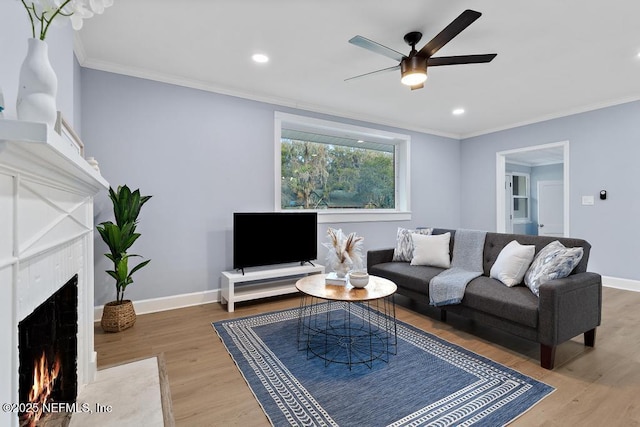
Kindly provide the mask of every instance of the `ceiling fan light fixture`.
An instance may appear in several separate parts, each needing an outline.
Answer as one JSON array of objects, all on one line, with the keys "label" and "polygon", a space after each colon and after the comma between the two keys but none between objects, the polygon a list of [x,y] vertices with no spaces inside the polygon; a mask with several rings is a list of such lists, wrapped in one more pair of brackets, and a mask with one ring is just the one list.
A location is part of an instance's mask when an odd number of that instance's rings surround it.
[{"label": "ceiling fan light fixture", "polygon": [[424,83],[427,79],[427,62],[425,58],[415,56],[413,57],[404,59],[401,63],[401,83],[408,86],[415,86]]},{"label": "ceiling fan light fixture", "polygon": [[402,75],[401,81],[404,85],[411,86],[415,86],[425,82],[427,78],[426,72],[414,72],[410,73],[406,73]]}]

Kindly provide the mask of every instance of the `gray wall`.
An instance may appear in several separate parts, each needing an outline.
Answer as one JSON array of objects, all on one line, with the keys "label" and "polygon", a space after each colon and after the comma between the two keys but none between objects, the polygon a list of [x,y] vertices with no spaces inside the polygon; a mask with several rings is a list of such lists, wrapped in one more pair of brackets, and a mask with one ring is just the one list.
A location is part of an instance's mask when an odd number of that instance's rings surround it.
[{"label": "gray wall", "polygon": [[[248,100],[82,68],[81,89],[83,139],[87,156],[94,156],[99,162],[102,173],[112,186],[125,184],[154,196],[142,211],[139,229],[143,237],[134,245],[135,252],[152,259],[148,267],[136,273],[135,282],[127,292],[126,297],[136,300],[218,289],[220,272],[232,268],[232,212],[237,211],[272,211],[274,207],[274,111],[281,111],[323,118],[329,117]],[[394,246],[397,226],[434,225],[457,228],[460,224],[460,144],[457,140],[334,118],[342,121],[411,135],[411,181],[413,221],[399,222],[331,224],[348,232],[354,231],[365,237],[365,249]],[[112,300],[115,295],[112,279],[102,272],[109,266],[103,255],[106,248],[98,236],[96,240],[96,306]],[[96,206],[97,222],[111,219],[110,201],[103,194]],[[319,243],[324,242],[327,226],[319,226]],[[319,244],[319,259],[323,263],[326,252]],[[283,230],[283,238],[295,238]]]},{"label": "gray wall", "polygon": [[[588,268],[607,276],[639,280],[640,272],[637,268],[637,259],[640,252],[640,229],[631,222],[640,216],[640,197],[638,183],[640,179],[637,164],[640,153],[640,101],[629,103],[467,139],[461,141],[461,171],[462,175],[461,208],[462,227],[480,229],[495,230],[496,224],[495,182],[496,152],[512,149],[568,140],[570,144],[570,235],[588,240],[593,246]],[[581,206],[582,195],[592,195],[596,198],[594,206]],[[599,200],[598,195],[603,188],[610,194],[606,201]]]},{"label": "gray wall", "polygon": [[[322,118],[326,116],[241,99],[80,68],[73,56],[73,30],[68,26],[51,28],[48,39],[50,59],[59,79],[58,108],[79,132],[81,128],[87,156],[96,156],[106,178],[114,185],[127,183],[155,196],[143,212],[140,230],[144,233],[135,250],[154,260],[147,269],[141,270],[127,296],[135,300],[217,289],[220,271],[231,267],[231,213],[237,210],[273,210],[273,113],[277,110]],[[625,225],[626,218],[636,219],[640,213],[637,164],[640,135],[640,101],[607,108],[458,141],[376,125],[380,129],[408,133],[412,136],[412,222],[333,224],[365,236],[365,249],[392,246],[397,226],[426,225],[495,230],[495,156],[497,151],[570,140],[570,205],[571,235],[589,240],[593,246],[589,269],[610,276],[640,280],[640,272],[634,266],[640,249],[639,228]],[[19,69],[25,55],[30,28],[26,13],[18,0],[0,4],[1,51],[0,84],[4,92],[7,118],[14,118]],[[114,298],[113,284],[103,271],[106,267],[103,242],[96,240],[96,305]],[[98,222],[110,218],[110,203],[104,193],[97,199],[96,212]],[[595,195],[595,206],[581,206],[581,195]],[[608,191],[609,199],[601,202],[597,196],[602,188]],[[324,241],[326,227],[319,227],[319,241]],[[318,254],[322,260],[325,254],[321,246]],[[344,119],[348,123],[369,125]]]},{"label": "gray wall", "polygon": [[[31,37],[31,27],[26,10],[19,1],[3,1],[0,5],[0,30],[2,34],[0,38],[0,86],[4,94],[5,104],[4,118],[16,119],[16,101],[20,68],[27,51],[27,39]],[[49,58],[58,78],[58,85],[57,108],[61,111],[68,122],[75,127],[74,91],[74,72],[73,31],[67,19],[66,24],[61,26],[52,25],[47,34],[46,40],[49,52]]]}]

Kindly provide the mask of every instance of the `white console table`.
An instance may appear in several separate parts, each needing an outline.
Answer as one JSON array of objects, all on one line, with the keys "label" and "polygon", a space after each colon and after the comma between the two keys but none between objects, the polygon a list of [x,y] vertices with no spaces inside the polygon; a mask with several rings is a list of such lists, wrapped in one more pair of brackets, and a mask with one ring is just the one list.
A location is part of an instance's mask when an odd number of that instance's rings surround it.
[{"label": "white console table", "polygon": [[323,265],[315,264],[317,265],[300,265],[281,267],[271,267],[252,269],[247,271],[243,274],[236,271],[228,271],[222,272],[221,279],[221,302],[227,305],[228,312],[233,312],[235,302],[244,301],[298,292],[294,283],[300,278],[312,274],[324,274],[325,270]]}]

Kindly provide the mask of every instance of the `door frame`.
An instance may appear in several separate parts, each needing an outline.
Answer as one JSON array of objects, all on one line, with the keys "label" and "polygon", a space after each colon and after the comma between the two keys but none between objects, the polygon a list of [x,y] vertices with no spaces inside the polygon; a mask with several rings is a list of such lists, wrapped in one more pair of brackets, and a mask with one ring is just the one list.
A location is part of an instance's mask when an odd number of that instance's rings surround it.
[{"label": "door frame", "polygon": [[512,182],[512,174],[505,172],[504,179],[504,187],[505,192],[504,205],[505,205],[504,209],[505,227],[504,229],[506,233],[513,233],[513,205],[512,194],[513,196],[512,185],[507,188],[508,184]]},{"label": "door frame", "polygon": [[569,205],[570,196],[569,191],[570,187],[569,176],[569,141],[558,142],[545,144],[509,150],[501,151],[496,153],[496,231],[503,234],[506,230],[505,203],[506,192],[505,187],[506,161],[507,157],[511,154],[527,152],[557,147],[561,147],[563,151],[564,214],[563,227],[564,225],[564,237],[570,236],[569,229],[570,224]]}]

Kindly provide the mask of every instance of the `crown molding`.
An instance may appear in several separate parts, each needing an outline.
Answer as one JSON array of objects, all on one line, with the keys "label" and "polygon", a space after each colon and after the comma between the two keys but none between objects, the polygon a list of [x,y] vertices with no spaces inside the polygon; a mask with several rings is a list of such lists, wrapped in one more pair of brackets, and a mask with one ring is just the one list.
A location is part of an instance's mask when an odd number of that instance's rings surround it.
[{"label": "crown molding", "polygon": [[209,92],[292,108],[385,126],[391,127],[454,139],[459,141],[493,133],[596,110],[640,100],[640,95],[636,95],[577,107],[510,124],[468,133],[454,133],[416,126],[410,123],[389,120],[383,117],[374,116],[345,110],[338,110],[330,106],[306,103],[291,99],[271,95],[245,91],[241,89],[223,86],[192,79],[114,63],[106,61],[98,61],[87,57],[85,49],[78,32],[74,32],[74,51],[81,67],[155,81]]},{"label": "crown molding", "polygon": [[78,31],[73,31],[73,49],[79,64],[82,66],[83,63],[86,62],[86,52],[83,44],[79,35]]},{"label": "crown molding", "polygon": [[87,58],[81,40],[76,36],[74,40],[74,48],[80,65],[85,68],[145,79],[230,96],[286,107],[292,108],[354,120],[390,127],[460,140],[460,134],[450,133],[427,128],[417,127],[409,123],[393,121],[380,117],[357,113],[352,111],[341,110],[328,106],[305,103],[286,98],[246,91],[240,89],[211,84],[201,81],[163,73],[159,73],[149,70],[126,66],[105,61],[99,61]]},{"label": "crown molding", "polygon": [[560,111],[552,114],[540,116],[536,118],[524,121],[518,122],[512,124],[494,128],[489,128],[481,131],[460,135],[460,139],[462,140],[484,135],[533,124],[570,116],[587,112],[624,104],[640,100],[640,95],[636,95],[634,96],[626,97],[608,101],[596,103],[570,109]]}]

